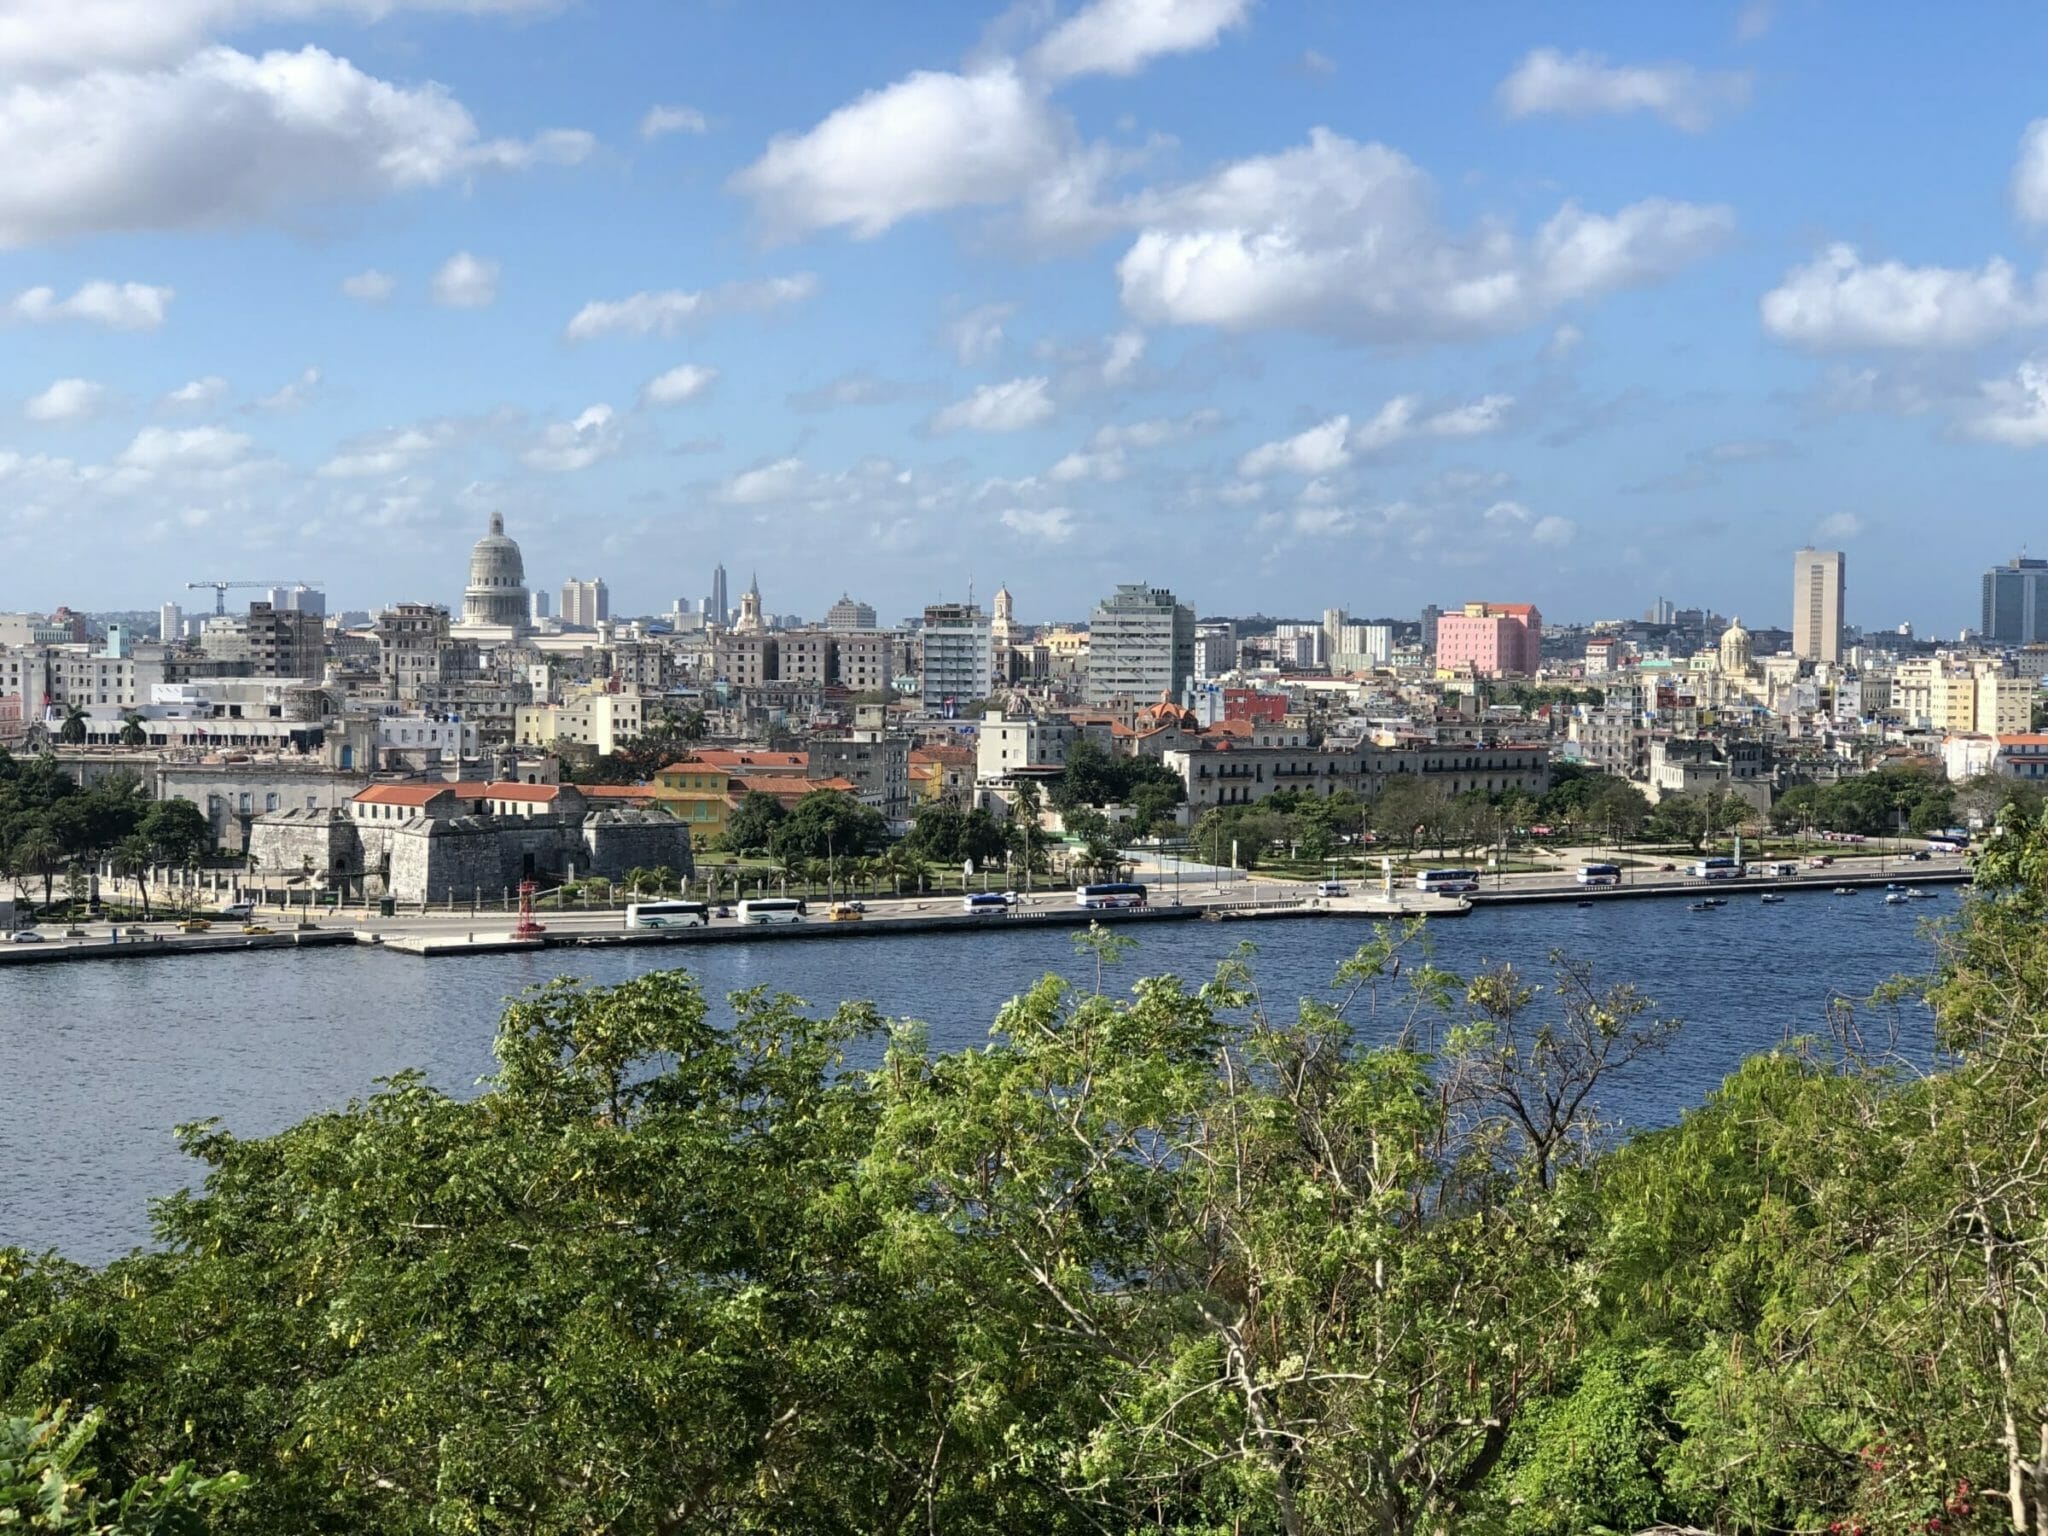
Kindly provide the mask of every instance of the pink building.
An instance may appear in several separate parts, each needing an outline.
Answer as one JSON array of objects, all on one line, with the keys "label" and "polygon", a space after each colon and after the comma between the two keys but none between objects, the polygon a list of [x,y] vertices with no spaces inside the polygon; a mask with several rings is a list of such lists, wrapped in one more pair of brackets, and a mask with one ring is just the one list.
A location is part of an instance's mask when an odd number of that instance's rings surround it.
[{"label": "pink building", "polygon": [[1443,613],[1437,624],[1436,663],[1438,671],[1469,672],[1477,676],[1532,675],[1540,668],[1541,618],[1538,609],[1528,604],[1467,603],[1459,613]]}]

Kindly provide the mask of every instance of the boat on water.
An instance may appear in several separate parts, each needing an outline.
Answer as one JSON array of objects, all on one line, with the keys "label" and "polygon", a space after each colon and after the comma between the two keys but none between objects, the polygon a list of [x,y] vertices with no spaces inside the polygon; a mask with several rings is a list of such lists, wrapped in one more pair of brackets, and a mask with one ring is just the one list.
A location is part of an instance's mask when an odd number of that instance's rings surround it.
[{"label": "boat on water", "polygon": [[1883,897],[1884,904],[1891,905],[1903,905],[1908,903],[1910,899],[1904,891],[1890,891]]},{"label": "boat on water", "polygon": [[1920,887],[1915,887],[1908,890],[1907,895],[1911,900],[1929,900],[1938,899],[1940,892]]},{"label": "boat on water", "polygon": [[1700,912],[1712,911],[1719,903],[1709,900],[1697,900],[1688,903],[1687,911]]},{"label": "boat on water", "polygon": [[1759,899],[1761,904],[1781,904],[1785,899],[1784,895],[1773,893],[1764,893]]},{"label": "boat on water", "polygon": [[1836,886],[1833,893],[1839,896],[1851,895],[1855,894],[1853,888],[1846,886]]}]

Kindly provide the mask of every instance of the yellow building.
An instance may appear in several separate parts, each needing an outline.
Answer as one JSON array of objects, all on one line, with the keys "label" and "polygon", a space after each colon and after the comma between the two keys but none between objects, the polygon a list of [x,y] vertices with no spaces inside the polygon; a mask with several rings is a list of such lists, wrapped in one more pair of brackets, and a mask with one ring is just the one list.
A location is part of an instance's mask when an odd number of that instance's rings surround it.
[{"label": "yellow building", "polygon": [[730,806],[730,775],[724,767],[689,760],[660,769],[653,778],[655,806],[689,825],[693,843],[708,844],[724,835]]}]

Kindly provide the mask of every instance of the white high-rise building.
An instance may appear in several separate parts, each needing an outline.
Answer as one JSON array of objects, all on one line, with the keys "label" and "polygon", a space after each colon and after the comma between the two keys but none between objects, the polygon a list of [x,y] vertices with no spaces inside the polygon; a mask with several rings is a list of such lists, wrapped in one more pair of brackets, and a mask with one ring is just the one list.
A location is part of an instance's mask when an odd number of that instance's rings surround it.
[{"label": "white high-rise building", "polygon": [[1149,702],[1163,696],[1177,703],[1193,676],[1196,620],[1192,608],[1176,602],[1173,592],[1140,584],[1122,584],[1094,610],[1090,625],[1085,699],[1092,705],[1103,705],[1122,696]]},{"label": "white high-rise building", "polygon": [[990,695],[994,682],[994,649],[990,619],[975,603],[947,603],[928,606],[923,613],[921,693],[927,707],[952,711]]},{"label": "white high-rise building", "polygon": [[602,578],[582,580],[572,577],[565,581],[561,590],[560,618],[565,626],[593,629],[609,618],[608,588]]},{"label": "white high-rise building", "polygon": [[1197,624],[1194,649],[1193,674],[1196,681],[1205,682],[1234,670],[1237,663],[1237,640],[1234,624],[1225,620]]},{"label": "white high-rise building", "polygon": [[182,639],[184,622],[181,606],[174,602],[167,602],[160,606],[159,625],[159,637],[165,644],[176,644]]},{"label": "white high-rise building", "polygon": [[1792,628],[1794,654],[1803,660],[1835,664],[1841,660],[1845,583],[1845,558],[1843,552],[1803,548],[1795,553]]}]

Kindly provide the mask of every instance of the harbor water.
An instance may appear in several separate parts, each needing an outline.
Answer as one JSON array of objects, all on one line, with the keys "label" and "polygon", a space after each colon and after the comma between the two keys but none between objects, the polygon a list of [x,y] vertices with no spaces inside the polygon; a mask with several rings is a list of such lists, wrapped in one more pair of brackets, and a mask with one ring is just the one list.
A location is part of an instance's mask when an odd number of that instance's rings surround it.
[{"label": "harbor water", "polygon": [[[675,949],[578,949],[428,960],[348,947],[13,968],[0,978],[0,1242],[98,1262],[150,1240],[147,1201],[197,1181],[203,1170],[177,1154],[173,1127],[212,1116],[241,1136],[269,1133],[373,1091],[376,1079],[413,1067],[449,1093],[469,1093],[492,1065],[489,1046],[506,997],[559,974],[610,983],[677,963]],[[1925,970],[1933,958],[1925,924],[1957,909],[1959,892],[1944,888],[1938,898],[1887,907],[1876,893],[1803,892],[1778,905],[1739,896],[1709,913],[1658,900],[1484,910],[1429,926],[1436,963],[1462,975],[1502,960],[1538,972],[1558,950],[1592,964],[1599,983],[1632,982],[1683,1026],[1670,1053],[1613,1085],[1601,1101],[1608,1116],[1638,1127],[1671,1123],[1749,1055],[1796,1035],[1826,1033],[1831,1009],[1848,1000],[1877,1032],[1898,1029],[1909,1049],[1925,1050],[1929,1023],[1920,1005],[1874,1013],[1861,1004],[1886,979]],[[983,1043],[1000,1004],[1051,971],[1093,985],[1094,961],[1076,956],[1073,932],[1013,930],[994,923],[976,932],[833,944],[748,943],[693,949],[685,958],[710,998],[765,984],[827,1009],[843,998],[869,998],[890,1016],[925,1020],[935,1050]],[[1149,924],[1110,985],[1168,972],[1198,983],[1241,942],[1255,945],[1254,971],[1269,1009],[1329,990],[1334,969],[1370,932],[1364,920],[1304,919],[1263,922]]]}]

